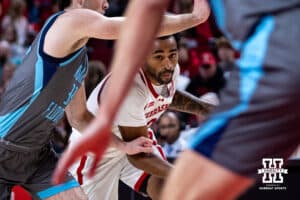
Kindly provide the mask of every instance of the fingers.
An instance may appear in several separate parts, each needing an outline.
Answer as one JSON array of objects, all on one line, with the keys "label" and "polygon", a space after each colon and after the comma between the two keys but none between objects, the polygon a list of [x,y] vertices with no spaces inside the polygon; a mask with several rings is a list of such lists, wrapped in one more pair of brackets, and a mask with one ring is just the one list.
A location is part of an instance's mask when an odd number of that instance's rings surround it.
[{"label": "fingers", "polygon": [[56,185],[56,184],[60,184],[64,181],[65,177],[68,172],[69,167],[76,161],[79,156],[80,158],[80,156],[76,150],[76,148],[71,150],[69,147],[62,155],[57,165],[52,178],[52,183]]},{"label": "fingers", "polygon": [[146,146],[142,147],[139,147],[139,152],[148,153],[152,153],[153,151],[152,145],[150,146],[144,147]]},{"label": "fingers", "polygon": [[91,178],[94,176],[97,168],[97,164],[99,163],[101,156],[97,155],[95,155],[94,159],[93,159],[91,167],[88,172],[88,177]]},{"label": "fingers", "polygon": [[149,138],[145,137],[140,137],[139,140],[139,151],[141,152],[148,153],[152,153],[153,151],[152,146],[154,142],[154,141]]},{"label": "fingers", "polygon": [[143,137],[139,137],[138,140],[139,144],[141,144],[145,146],[152,146],[154,142],[152,139],[142,136]]}]

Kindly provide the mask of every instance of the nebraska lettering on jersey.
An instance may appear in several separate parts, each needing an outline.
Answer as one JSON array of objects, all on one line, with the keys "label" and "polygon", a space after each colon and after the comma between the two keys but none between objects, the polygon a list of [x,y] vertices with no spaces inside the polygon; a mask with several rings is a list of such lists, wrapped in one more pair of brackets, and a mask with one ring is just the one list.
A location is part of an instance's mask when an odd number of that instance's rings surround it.
[{"label": "nebraska lettering on jersey", "polygon": [[168,109],[168,108],[170,104],[164,104],[160,106],[151,111],[146,113],[145,116],[147,119],[150,118],[155,115]]}]

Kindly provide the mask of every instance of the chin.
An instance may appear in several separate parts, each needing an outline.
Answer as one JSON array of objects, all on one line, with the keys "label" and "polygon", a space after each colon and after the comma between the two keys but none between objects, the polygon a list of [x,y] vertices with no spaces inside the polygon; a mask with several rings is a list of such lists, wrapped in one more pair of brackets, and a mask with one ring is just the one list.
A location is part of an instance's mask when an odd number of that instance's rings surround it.
[{"label": "chin", "polygon": [[164,81],[164,84],[168,84],[173,80],[171,79],[169,80]]}]

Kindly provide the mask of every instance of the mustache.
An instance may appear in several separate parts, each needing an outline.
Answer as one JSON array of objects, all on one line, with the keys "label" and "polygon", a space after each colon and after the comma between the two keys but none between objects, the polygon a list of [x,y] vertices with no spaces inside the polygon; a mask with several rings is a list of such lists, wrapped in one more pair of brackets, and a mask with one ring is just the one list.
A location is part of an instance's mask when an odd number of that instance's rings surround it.
[{"label": "mustache", "polygon": [[173,74],[174,72],[174,70],[165,70],[160,73],[162,74],[169,73]]}]

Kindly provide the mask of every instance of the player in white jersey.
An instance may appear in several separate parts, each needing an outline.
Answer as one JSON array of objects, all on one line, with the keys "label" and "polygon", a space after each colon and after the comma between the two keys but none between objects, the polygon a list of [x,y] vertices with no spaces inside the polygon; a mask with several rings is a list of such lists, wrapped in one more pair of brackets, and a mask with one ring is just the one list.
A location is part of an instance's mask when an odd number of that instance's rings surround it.
[{"label": "player in white jersey", "polygon": [[[169,108],[196,114],[206,114],[213,106],[206,102],[202,102],[197,98],[182,92],[176,91],[176,79],[179,73],[177,45],[174,36],[167,36],[155,40],[154,47],[146,62],[137,75],[136,75],[134,83],[114,122],[112,132],[121,139],[125,141],[130,141],[140,136],[145,136],[153,139],[153,153],[146,154],[142,153],[135,155],[129,155],[113,147],[108,148],[101,161],[97,167],[96,174],[93,178],[89,179],[86,175],[91,166],[92,160],[92,156],[84,157],[75,165],[71,169],[72,174],[81,182],[84,190],[90,199],[118,200],[118,184],[120,180],[138,192],[148,195],[153,199],[158,199],[162,184],[172,166],[166,160],[162,148],[156,142],[153,131],[148,128],[163,112]],[[109,74],[94,90],[88,99],[87,106],[88,110],[95,115],[98,111],[99,105],[106,92],[106,83],[110,76]],[[71,143],[81,137],[78,132],[74,131],[71,137]]]}]

